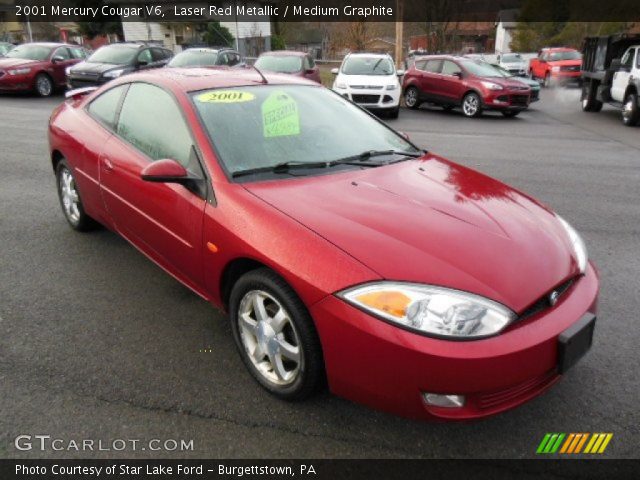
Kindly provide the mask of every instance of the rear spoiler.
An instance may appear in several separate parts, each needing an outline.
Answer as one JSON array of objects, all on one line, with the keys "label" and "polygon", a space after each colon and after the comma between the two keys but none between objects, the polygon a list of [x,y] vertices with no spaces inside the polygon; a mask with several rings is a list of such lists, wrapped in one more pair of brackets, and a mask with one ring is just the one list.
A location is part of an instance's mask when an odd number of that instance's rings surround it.
[{"label": "rear spoiler", "polygon": [[90,86],[92,87],[86,87],[74,89],[66,92],[65,94],[65,98],[68,99],[74,99],[74,100],[86,95],[98,89],[98,87],[94,86]]}]

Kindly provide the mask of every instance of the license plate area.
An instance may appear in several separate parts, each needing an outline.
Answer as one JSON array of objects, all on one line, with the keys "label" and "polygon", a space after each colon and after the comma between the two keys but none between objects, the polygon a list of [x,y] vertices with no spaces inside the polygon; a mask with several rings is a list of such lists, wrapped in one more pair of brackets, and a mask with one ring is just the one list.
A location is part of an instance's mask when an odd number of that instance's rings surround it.
[{"label": "license plate area", "polygon": [[578,362],[577,361],[591,348],[596,320],[596,316],[590,313],[586,313],[581,319],[559,335],[558,342],[558,373],[562,374]]}]

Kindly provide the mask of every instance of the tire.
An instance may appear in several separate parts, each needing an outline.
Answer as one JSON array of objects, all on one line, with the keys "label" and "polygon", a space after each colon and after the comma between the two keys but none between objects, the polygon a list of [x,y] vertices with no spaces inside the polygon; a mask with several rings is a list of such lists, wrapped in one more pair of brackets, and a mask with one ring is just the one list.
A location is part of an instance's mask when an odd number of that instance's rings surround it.
[{"label": "tire", "polygon": [[480,97],[477,93],[473,92],[468,92],[464,97],[462,101],[462,110],[464,115],[470,118],[473,117],[479,117],[482,113],[482,101]]},{"label": "tire", "polygon": [[596,99],[597,86],[590,82],[585,82],[582,86],[581,106],[583,111],[588,112],[598,112],[602,109],[603,103]]},{"label": "tire", "polygon": [[520,111],[513,111],[505,110],[501,112],[503,116],[507,117],[508,118],[512,118],[518,116],[520,113]]},{"label": "tire", "polygon": [[399,111],[400,109],[399,104],[398,106],[392,109],[388,110],[387,115],[388,118],[393,119],[397,119],[399,115]]},{"label": "tire", "polygon": [[415,87],[411,86],[406,89],[404,93],[404,100],[407,107],[411,109],[418,109],[421,103],[419,99],[419,90]]},{"label": "tire", "polygon": [[638,96],[635,92],[631,92],[626,95],[625,100],[622,111],[622,116],[623,124],[627,126],[633,126],[637,125],[640,119],[640,110],[638,106]]},{"label": "tire", "polygon": [[544,78],[542,85],[545,88],[551,88],[552,86],[552,82],[550,73],[547,72]]},{"label": "tire", "polygon": [[230,298],[230,316],[233,335],[237,347],[244,364],[257,382],[270,393],[283,400],[295,401],[304,399],[316,392],[324,381],[324,363],[319,339],[313,322],[304,304],[283,279],[267,268],[261,268],[250,272],[241,277],[233,287]]},{"label": "tire", "polygon": [[54,85],[52,79],[47,74],[41,73],[36,76],[34,86],[35,91],[38,96],[43,97],[47,97],[51,96],[54,90]]},{"label": "tire", "polygon": [[74,230],[82,232],[92,230],[98,225],[84,210],[80,193],[76,185],[75,179],[72,172],[67,163],[63,158],[56,166],[56,177],[58,196],[63,213],[68,223]]}]

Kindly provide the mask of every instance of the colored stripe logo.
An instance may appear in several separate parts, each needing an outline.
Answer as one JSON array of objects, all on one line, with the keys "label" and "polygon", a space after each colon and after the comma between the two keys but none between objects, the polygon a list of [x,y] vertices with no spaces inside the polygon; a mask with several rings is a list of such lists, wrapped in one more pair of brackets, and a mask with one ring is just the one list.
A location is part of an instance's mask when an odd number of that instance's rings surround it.
[{"label": "colored stripe logo", "polygon": [[606,449],[613,436],[613,433],[572,433],[568,434],[562,433],[546,433],[539,445],[536,451],[537,454],[577,454],[581,453],[588,454],[602,454]]}]

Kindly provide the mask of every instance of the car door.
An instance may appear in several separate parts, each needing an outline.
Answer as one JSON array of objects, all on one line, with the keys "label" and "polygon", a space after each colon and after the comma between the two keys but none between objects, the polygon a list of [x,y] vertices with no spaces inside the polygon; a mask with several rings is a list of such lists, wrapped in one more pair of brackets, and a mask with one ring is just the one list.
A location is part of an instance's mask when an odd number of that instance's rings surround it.
[{"label": "car door", "polygon": [[60,47],[55,50],[51,56],[50,65],[52,77],[56,85],[62,85],[66,84],[66,68],[75,64],[78,61],[72,57],[71,53],[67,47]]},{"label": "car door", "polygon": [[621,65],[619,70],[614,73],[611,90],[611,95],[612,99],[619,102],[623,102],[625,92],[631,78],[636,52],[636,48],[631,47],[626,51],[621,60]]},{"label": "car door", "polygon": [[462,70],[460,66],[453,61],[449,60],[444,60],[442,65],[439,90],[443,98],[450,101],[453,103],[458,103],[460,102],[465,91],[465,86],[462,80]]},{"label": "car door", "polygon": [[193,175],[204,179],[204,172],[199,161],[193,138],[178,104],[172,95],[160,87],[146,83],[132,83],[127,91],[118,116],[115,133],[106,143],[100,159],[100,182],[102,197],[106,208],[119,232],[163,267],[197,291],[202,291],[202,226],[206,199],[183,186],[177,184],[148,182],[141,179],[141,172],[151,162],[166,158],[171,158],[184,166]]},{"label": "car door", "polygon": [[425,62],[424,66],[424,70],[421,70],[420,81],[420,88],[423,94],[423,97],[428,100],[433,100],[441,96],[440,87],[441,89],[440,80],[440,73],[442,65],[442,59],[430,59]]}]

